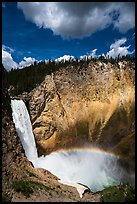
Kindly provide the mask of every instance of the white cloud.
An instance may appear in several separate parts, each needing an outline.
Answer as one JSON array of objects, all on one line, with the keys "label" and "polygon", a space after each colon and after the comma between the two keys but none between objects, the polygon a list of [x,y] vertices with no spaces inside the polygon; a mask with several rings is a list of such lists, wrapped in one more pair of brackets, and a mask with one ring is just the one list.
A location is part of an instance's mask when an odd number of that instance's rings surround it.
[{"label": "white cloud", "polygon": [[56,59],[55,58],[56,63],[58,61],[59,62],[64,61],[62,62],[66,61],[70,61],[68,60],[72,59],[74,60],[75,59],[74,56],[66,55],[63,56]]},{"label": "white cloud", "polygon": [[79,57],[81,58],[79,59],[87,59],[87,55],[83,55]]},{"label": "white cloud", "polygon": [[28,57],[24,57],[22,61],[19,64],[14,61],[11,54],[12,53],[15,51],[13,49],[7,46],[3,45],[2,48],[2,61],[4,68],[8,71],[10,71],[13,67],[14,69],[18,68],[22,68],[27,66],[31,66],[29,65],[34,64],[35,61],[39,62],[34,58]]},{"label": "white cloud", "polygon": [[88,56],[96,57],[96,53],[97,49],[92,50],[90,51],[90,55]]},{"label": "white cloud", "polygon": [[130,49],[131,45],[126,46],[122,46],[127,42],[127,39],[125,38],[121,38],[123,39],[120,39],[116,41],[110,45],[110,50],[105,54],[103,53],[99,55],[96,54],[97,49],[94,49],[90,51],[91,52],[86,54],[88,55],[84,55],[80,56],[80,59],[86,59],[88,56],[88,58],[92,57],[93,58],[97,57],[97,58],[101,56],[105,57],[105,58],[109,56],[110,57],[114,58],[118,57],[119,54],[120,57],[132,54],[136,51],[135,50],[131,51],[129,51],[129,47]]},{"label": "white cloud", "polygon": [[48,28],[52,30],[54,34],[59,35],[66,38],[70,37],[75,38],[82,38],[86,36],[89,36],[97,31],[102,30],[111,25],[112,25],[122,33],[126,32],[130,29],[135,27],[135,3],[133,2],[75,2],[18,2],[17,7],[22,10],[27,20],[29,20],[34,23],[39,27]]},{"label": "white cloud", "polygon": [[114,22],[114,27],[117,28],[118,28],[118,29],[121,33],[125,33],[130,29],[134,27],[135,23],[135,3],[126,2],[126,6],[121,6],[119,12],[119,16],[118,20]]},{"label": "white cloud", "polygon": [[110,57],[115,58],[119,55],[121,56],[119,57],[124,56],[129,54],[133,54],[134,53],[134,49],[132,52],[129,51],[130,45],[128,46],[121,46],[126,43],[127,39],[125,38],[121,38],[123,39],[120,39],[116,41],[114,41],[116,42],[110,45],[110,49],[109,53],[108,51],[106,55]]},{"label": "white cloud", "polygon": [[8,71],[12,68],[17,68],[18,66],[18,65],[13,59],[11,55],[11,54],[6,51],[2,49],[2,61],[4,68]]},{"label": "white cloud", "polygon": [[88,57],[90,60],[91,56],[93,58],[97,57],[96,53],[97,49],[94,49],[90,51],[91,52],[86,54],[88,55],[84,55],[80,56],[80,59],[86,59]]},{"label": "white cloud", "polygon": [[38,61],[34,58],[28,57],[24,57],[23,59],[19,64],[19,68],[21,68],[29,66],[32,64],[34,64],[35,61]]},{"label": "white cloud", "polygon": [[8,46],[4,45],[2,45],[2,48],[3,50],[9,52],[7,53],[12,53],[16,50]]}]

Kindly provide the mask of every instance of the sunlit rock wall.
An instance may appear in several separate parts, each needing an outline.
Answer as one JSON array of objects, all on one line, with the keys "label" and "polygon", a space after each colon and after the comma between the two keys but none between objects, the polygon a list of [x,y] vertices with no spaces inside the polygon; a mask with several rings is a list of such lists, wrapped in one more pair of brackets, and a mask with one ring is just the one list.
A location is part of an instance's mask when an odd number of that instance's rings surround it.
[{"label": "sunlit rock wall", "polygon": [[88,66],[78,67],[69,66],[66,68],[62,69],[51,75],[46,76],[42,84],[36,88],[30,93],[29,110],[37,143],[39,154],[46,154],[52,151],[60,148],[75,147],[82,147],[90,144],[101,147],[106,150],[120,154],[134,165],[134,125],[135,117],[134,119],[135,90],[134,86],[135,66],[133,62],[124,61],[117,64],[105,63],[98,61],[89,63]]}]

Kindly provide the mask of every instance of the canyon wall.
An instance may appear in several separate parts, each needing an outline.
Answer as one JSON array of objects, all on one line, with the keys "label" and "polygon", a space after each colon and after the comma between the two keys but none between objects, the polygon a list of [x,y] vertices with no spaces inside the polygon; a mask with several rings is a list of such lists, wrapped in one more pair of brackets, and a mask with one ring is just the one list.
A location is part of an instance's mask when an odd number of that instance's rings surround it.
[{"label": "canyon wall", "polygon": [[60,148],[81,147],[96,146],[119,155],[128,161],[134,166],[135,146],[134,142],[135,116],[134,114],[135,110],[135,90],[134,86],[135,82],[134,78],[135,76],[135,63],[127,61],[122,61],[116,64],[106,63],[98,61],[96,62],[91,62],[87,65],[80,67],[81,66],[74,67],[70,65],[46,76],[43,82],[29,93],[28,102],[25,98],[25,93],[21,95],[27,101],[26,104],[28,106],[39,154],[39,155],[44,154],[45,155]]}]

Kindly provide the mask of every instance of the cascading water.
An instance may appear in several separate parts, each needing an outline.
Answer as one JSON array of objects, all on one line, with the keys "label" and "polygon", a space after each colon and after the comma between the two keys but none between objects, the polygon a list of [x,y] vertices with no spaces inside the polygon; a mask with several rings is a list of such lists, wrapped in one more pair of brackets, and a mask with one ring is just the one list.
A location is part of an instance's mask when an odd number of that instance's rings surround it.
[{"label": "cascading water", "polygon": [[92,149],[64,151],[60,151],[51,153],[50,155],[38,157],[35,141],[33,133],[30,119],[25,103],[21,100],[11,100],[11,103],[13,120],[15,124],[16,130],[23,146],[27,159],[32,162],[35,168],[43,168],[49,171],[60,179],[62,179],[59,182],[76,187],[81,197],[83,193],[87,188],[81,185],[82,183],[90,188],[92,192],[96,192],[102,190],[108,186],[116,185],[120,183],[122,180],[124,173],[123,169],[119,168],[118,163],[117,165],[118,158],[113,155],[104,152],[98,149]]},{"label": "cascading water", "polygon": [[16,130],[25,151],[26,156],[28,160],[32,162],[39,158],[38,157],[36,146],[32,129],[32,127],[30,119],[29,114],[26,107],[24,102],[21,100],[11,100],[12,114],[14,123],[15,123]]}]

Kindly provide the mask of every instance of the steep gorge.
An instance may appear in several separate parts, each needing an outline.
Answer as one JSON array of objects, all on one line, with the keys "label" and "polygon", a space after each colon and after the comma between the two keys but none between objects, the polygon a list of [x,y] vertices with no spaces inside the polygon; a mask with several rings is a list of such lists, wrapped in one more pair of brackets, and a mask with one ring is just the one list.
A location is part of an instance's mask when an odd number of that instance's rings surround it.
[{"label": "steep gorge", "polygon": [[134,168],[135,147],[134,141],[135,117],[134,113],[135,111],[135,96],[134,98],[135,90],[134,86],[135,66],[134,62],[122,61],[116,64],[106,63],[98,61],[96,62],[90,62],[87,66],[79,67],[81,66],[74,67],[69,65],[64,70],[63,68],[51,74],[46,76],[43,82],[29,93],[25,93],[19,96],[27,102],[35,136],[39,155],[46,155],[53,151],[60,149],[75,148],[79,147],[83,148],[91,145],[99,147],[106,151],[110,151],[121,156],[123,158]]}]

